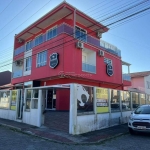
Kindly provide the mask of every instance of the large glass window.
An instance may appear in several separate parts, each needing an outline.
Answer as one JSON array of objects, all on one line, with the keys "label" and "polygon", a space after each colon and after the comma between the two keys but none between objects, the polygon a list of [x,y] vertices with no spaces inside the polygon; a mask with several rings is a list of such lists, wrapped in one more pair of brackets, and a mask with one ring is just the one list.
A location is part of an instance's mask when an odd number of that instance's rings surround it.
[{"label": "large glass window", "polygon": [[47,40],[49,40],[57,36],[57,27],[55,27],[53,28],[49,30],[48,29],[47,36]]},{"label": "large glass window", "polygon": [[145,94],[140,94],[140,104],[143,105],[146,103],[145,96]]},{"label": "large glass window", "polygon": [[83,86],[81,85],[77,85],[77,110],[78,114],[85,114],[89,112],[93,112],[94,111],[93,106],[93,87]]},{"label": "large glass window", "polygon": [[26,57],[26,62],[25,71],[27,71],[31,70],[31,65],[32,59],[33,58],[29,57],[27,59]]},{"label": "large glass window", "polygon": [[42,43],[43,41],[43,35],[40,35],[36,37],[35,40],[35,46],[36,46]]},{"label": "large glass window", "polygon": [[10,97],[10,91],[1,91],[0,94],[0,108],[9,109]]},{"label": "large glass window", "polygon": [[26,51],[32,50],[31,49],[31,41],[30,41],[26,43]]},{"label": "large glass window", "polygon": [[108,113],[109,112],[108,97],[108,89],[102,88],[96,88],[96,101],[97,113]]},{"label": "large glass window", "polygon": [[78,40],[85,41],[86,43],[87,40],[86,31],[78,27],[75,27],[75,38],[80,39]]},{"label": "large glass window", "polygon": [[133,109],[136,109],[139,105],[139,98],[138,93],[132,92],[132,105]]},{"label": "large glass window", "polygon": [[47,51],[43,51],[43,52],[37,54],[37,67],[45,66],[47,62]]},{"label": "large glass window", "polygon": [[17,96],[17,90],[12,90],[12,94],[11,103],[11,110],[16,110],[16,106]]},{"label": "large glass window", "polygon": [[146,104],[150,104],[150,95],[146,95]]},{"label": "large glass window", "polygon": [[31,106],[31,98],[32,90],[27,90],[26,97],[26,103],[25,110],[30,110]]},{"label": "large glass window", "polygon": [[122,111],[126,111],[131,110],[131,104],[130,93],[126,91],[121,91],[121,95],[122,105]]},{"label": "large glass window", "polygon": [[34,109],[38,109],[38,90],[33,90],[32,93],[32,101],[31,99],[32,103],[31,108]]},{"label": "large glass window", "polygon": [[120,100],[119,96],[120,98],[119,93],[119,91],[115,90],[111,90],[111,110],[112,112],[119,111],[120,111],[120,103],[119,98]]}]

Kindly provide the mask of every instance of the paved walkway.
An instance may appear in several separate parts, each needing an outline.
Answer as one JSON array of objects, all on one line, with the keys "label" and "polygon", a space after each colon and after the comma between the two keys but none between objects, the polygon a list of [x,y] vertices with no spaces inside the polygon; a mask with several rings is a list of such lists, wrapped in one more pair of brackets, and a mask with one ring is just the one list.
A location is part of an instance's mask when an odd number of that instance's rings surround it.
[{"label": "paved walkway", "polygon": [[95,131],[79,135],[70,135],[70,134],[65,132],[52,129],[49,128],[45,126],[40,127],[40,128],[22,123],[9,120],[3,119],[0,118],[0,124],[1,126],[5,126],[9,128],[14,129],[21,132],[29,134],[46,139],[62,143],[75,144],[90,144],[99,142],[110,139],[117,136],[128,133],[128,129],[127,124],[120,125],[112,127],[105,129]]}]

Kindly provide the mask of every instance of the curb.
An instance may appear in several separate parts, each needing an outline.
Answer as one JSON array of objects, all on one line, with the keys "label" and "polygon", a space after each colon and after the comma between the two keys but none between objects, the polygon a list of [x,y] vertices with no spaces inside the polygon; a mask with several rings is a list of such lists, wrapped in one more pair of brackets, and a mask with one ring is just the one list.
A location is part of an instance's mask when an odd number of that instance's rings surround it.
[{"label": "curb", "polygon": [[89,145],[100,144],[109,140],[116,138],[120,136],[125,135],[129,133],[128,131],[126,132],[117,134],[113,136],[107,137],[109,138],[102,139],[98,141],[94,142],[80,142],[82,143],[74,142],[62,142],[57,140],[51,139],[41,136],[35,134],[30,131],[25,131],[22,129],[21,128],[10,125],[5,124],[1,123],[0,122],[0,126],[6,127],[6,128],[14,130],[22,133],[25,134],[33,136],[39,138],[53,142],[61,144],[72,145]]}]

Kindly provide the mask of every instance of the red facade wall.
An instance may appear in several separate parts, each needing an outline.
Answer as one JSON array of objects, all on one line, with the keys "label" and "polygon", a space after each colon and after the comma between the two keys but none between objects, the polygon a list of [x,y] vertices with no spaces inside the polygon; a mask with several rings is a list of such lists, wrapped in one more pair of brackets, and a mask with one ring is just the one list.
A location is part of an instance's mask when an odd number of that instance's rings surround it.
[{"label": "red facade wall", "polygon": [[[100,48],[97,48],[88,44],[84,43],[84,47],[92,51],[96,51],[96,74],[92,73],[83,72],[82,69],[82,50],[76,48],[76,44],[77,40],[73,37],[68,35],[64,33],[65,34],[61,34],[56,37],[37,46],[32,49],[32,66],[31,75],[25,76],[18,78],[12,79],[12,84],[14,84],[35,80],[42,80],[48,81],[49,79],[51,83],[55,84],[59,84],[59,82],[68,83],[74,83],[74,82],[82,84],[83,83],[87,85],[100,86],[106,87],[109,88],[113,88],[117,87],[118,88],[122,87],[122,67],[121,58],[111,54],[107,52],[105,52],[105,57],[112,60],[113,64],[113,68],[114,72],[113,76],[108,76],[106,73],[106,65],[104,62],[104,57],[99,57],[97,53]],[[36,57],[38,52],[40,52],[45,50],[49,51],[48,52],[47,61],[47,65],[42,67],[36,67]],[[38,34],[44,33],[49,29],[57,25],[57,26],[65,22],[66,23],[72,26],[73,26],[73,20],[71,19],[62,18],[53,24],[47,27],[42,31],[27,39],[25,42],[35,38]],[[56,51],[59,55],[59,65],[54,69],[50,68],[49,63],[50,59],[50,55]],[[77,22],[76,24],[87,31],[87,33],[95,37],[96,37],[96,33]],[[67,77],[69,73],[69,78],[65,79],[59,79],[60,75],[60,74],[64,73]],[[24,57],[24,53],[14,56],[14,60]],[[21,45],[16,44],[17,39],[15,39],[15,49]],[[55,81],[54,78],[58,78]]]},{"label": "red facade wall", "polygon": [[[99,83],[104,82],[116,84],[122,84],[122,76],[121,59],[118,57],[113,55],[106,52],[105,53],[105,57],[111,59],[113,63],[113,68],[114,72],[113,76],[108,76],[106,73],[106,65],[104,62],[104,57],[99,57],[96,53],[96,74],[84,72],[82,70],[82,50],[78,49],[77,49],[75,45],[77,40],[73,40],[73,38],[74,37],[69,36],[66,40],[62,38],[66,36],[66,34],[62,34],[57,37],[45,42],[38,46],[33,48],[32,53],[33,54],[32,61],[32,66],[31,75],[26,76],[19,78],[13,79],[12,82],[13,84],[21,82],[24,82],[32,80],[40,80],[46,78],[50,78],[58,76],[63,72],[64,74],[68,75],[68,74],[76,78],[77,77],[82,77],[89,80],[93,80]],[[42,67],[36,67],[36,55],[39,51],[40,52],[44,50],[48,50],[47,63],[47,65]],[[49,60],[50,55],[56,51],[59,55],[59,65],[54,69],[50,68],[49,64],[50,58]],[[99,49],[91,46],[87,44],[84,44],[85,48],[87,48],[96,52],[97,53]],[[65,42],[69,40],[69,41],[72,40],[74,41],[70,43]],[[56,45],[61,45],[59,46]]]},{"label": "red facade wall", "polygon": [[56,99],[56,110],[61,110],[62,111],[67,110],[68,112],[70,105],[70,89],[57,89],[56,92],[56,96],[57,94]]}]

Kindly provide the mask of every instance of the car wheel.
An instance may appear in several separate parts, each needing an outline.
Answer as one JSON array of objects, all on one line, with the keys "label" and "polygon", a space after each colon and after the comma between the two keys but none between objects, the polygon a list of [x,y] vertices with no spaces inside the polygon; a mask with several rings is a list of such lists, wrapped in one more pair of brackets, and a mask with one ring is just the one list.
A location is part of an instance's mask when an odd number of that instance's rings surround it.
[{"label": "car wheel", "polygon": [[136,134],[135,133],[132,128],[129,128],[129,133],[132,135]]}]

